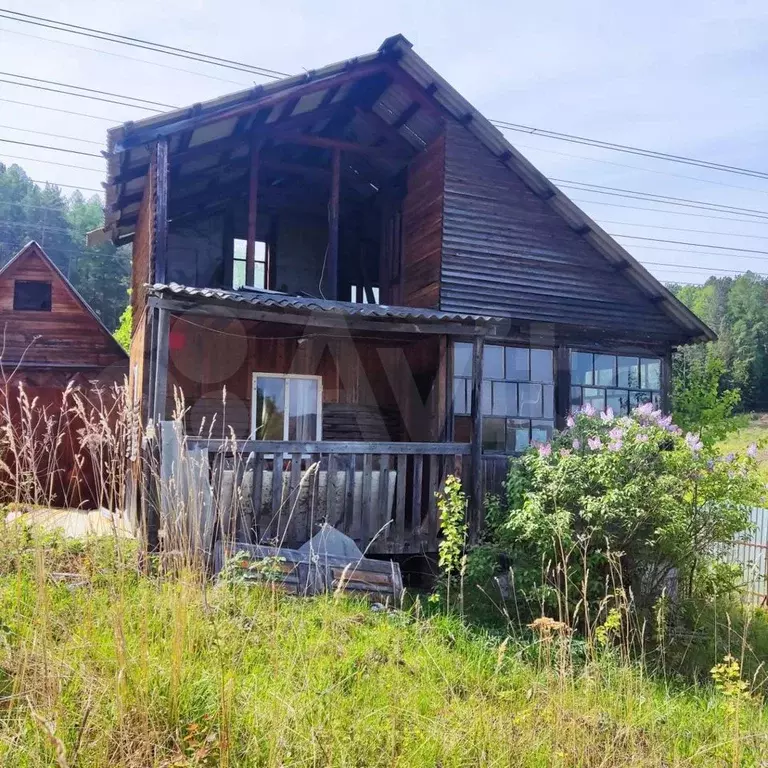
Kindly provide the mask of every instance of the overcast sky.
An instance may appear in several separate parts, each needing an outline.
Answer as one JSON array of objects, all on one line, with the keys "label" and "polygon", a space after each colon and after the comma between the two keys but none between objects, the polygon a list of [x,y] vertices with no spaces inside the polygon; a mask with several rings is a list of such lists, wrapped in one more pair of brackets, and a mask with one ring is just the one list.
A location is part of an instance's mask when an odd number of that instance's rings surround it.
[{"label": "overcast sky", "polygon": [[[129,0],[73,0],[67,4],[43,0],[0,0],[5,8],[190,49],[292,73],[375,50],[385,37],[400,32],[414,44],[415,50],[489,118],[767,171],[768,1],[690,1],[630,3],[611,0],[528,2],[405,1],[247,2],[240,0]],[[54,80],[183,106],[265,80],[247,74],[72,35],[0,18],[0,71]],[[554,177],[764,210],[768,207],[768,181],[655,160],[510,131],[507,137],[543,171]],[[108,126],[154,113],[0,83],[0,137],[96,152]],[[652,203],[566,190],[608,232],[768,251],[768,221],[736,221],[680,207],[699,216],[666,213]],[[620,239],[640,261],[678,265],[648,267],[661,278],[700,283],[707,273],[690,267],[768,272],[768,254],[712,255],[681,246]],[[97,189],[104,178],[103,160],[0,142],[0,161],[18,162],[36,179]],[[93,116],[70,115],[2,101],[23,101]],[[31,129],[80,138],[80,142],[25,133]],[[45,160],[93,168],[96,172],[50,164]]]}]

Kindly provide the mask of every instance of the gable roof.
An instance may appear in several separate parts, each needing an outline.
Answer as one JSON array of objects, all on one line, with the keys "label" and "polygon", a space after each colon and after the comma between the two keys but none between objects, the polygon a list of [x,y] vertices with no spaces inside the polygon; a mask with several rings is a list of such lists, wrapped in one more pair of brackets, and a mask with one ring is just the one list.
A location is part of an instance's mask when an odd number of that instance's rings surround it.
[{"label": "gable roof", "polygon": [[[371,110],[418,153],[441,131],[440,114],[450,116],[466,127],[495,157],[521,178],[527,187],[557,213],[571,229],[586,240],[606,260],[620,270],[679,327],[690,341],[715,340],[717,335],[630,254],[537,169],[495,127],[414,51],[411,43],[400,34],[386,39],[376,52],[181,109],[118,126],[108,132],[108,180],[106,186],[106,230],[115,241],[131,239],[149,163],[149,145],[159,138],[168,137],[170,158],[195,155],[188,178],[192,189],[201,163],[219,164],[218,149],[228,147],[230,160],[240,152],[247,158],[247,136],[258,114],[264,127],[286,117],[319,115],[316,124],[307,123],[306,131],[321,129],[327,122],[321,108],[341,102],[360,79],[374,77],[378,68],[385,66],[392,80],[381,92]],[[247,166],[233,172],[230,181],[247,172]],[[207,161],[201,154],[207,145],[212,152]],[[414,104],[432,108],[412,110]],[[243,146],[237,149],[238,136]]]},{"label": "gable roof", "polygon": [[99,317],[95,312],[37,242],[32,240],[25,245],[4,265],[0,269],[0,282],[13,267],[17,266],[27,259],[36,257],[43,261],[70,294],[74,300],[95,322],[101,331],[109,340],[110,345],[114,348],[114,352],[122,357],[127,357],[125,350],[121,347]]}]

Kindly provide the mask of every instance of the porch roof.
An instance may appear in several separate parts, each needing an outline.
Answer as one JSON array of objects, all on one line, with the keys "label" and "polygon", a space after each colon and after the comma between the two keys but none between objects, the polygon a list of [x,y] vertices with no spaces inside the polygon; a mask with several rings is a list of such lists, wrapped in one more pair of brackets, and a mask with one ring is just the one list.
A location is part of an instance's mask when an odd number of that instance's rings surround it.
[{"label": "porch roof", "polygon": [[393,306],[373,304],[363,304],[306,297],[294,296],[274,291],[263,291],[251,289],[232,290],[186,286],[177,283],[163,284],[158,283],[148,287],[148,295],[167,300],[190,300],[196,304],[244,307],[272,311],[278,315],[295,314],[307,317],[312,315],[331,318],[358,318],[362,320],[385,321],[397,321],[403,323],[447,324],[471,327],[488,326],[503,320],[489,316],[449,312],[426,308]]}]

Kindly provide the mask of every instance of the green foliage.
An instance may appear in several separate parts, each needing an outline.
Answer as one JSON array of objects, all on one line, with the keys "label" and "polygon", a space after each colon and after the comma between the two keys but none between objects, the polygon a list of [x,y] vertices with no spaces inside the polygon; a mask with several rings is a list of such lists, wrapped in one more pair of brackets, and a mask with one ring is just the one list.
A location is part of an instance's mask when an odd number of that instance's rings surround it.
[{"label": "green foliage", "polygon": [[503,522],[492,528],[489,545],[509,559],[518,590],[546,604],[558,604],[570,616],[585,597],[594,610],[604,597],[606,580],[631,591],[639,608],[649,608],[658,600],[673,568],[677,571],[682,591],[692,592],[696,575],[712,561],[714,546],[749,528],[749,510],[761,500],[764,490],[751,456],[720,456],[691,433],[686,435],[650,405],[636,409],[630,417],[582,411],[568,422],[572,425],[549,444],[533,449],[512,463],[507,482],[507,504]]},{"label": "green foliage", "polygon": [[37,240],[54,262],[96,312],[108,328],[115,328],[125,305],[125,293],[129,284],[130,268],[130,247],[116,248],[110,243],[88,248],[85,243],[86,232],[103,226],[103,212],[99,198],[94,196],[86,200],[78,190],[67,198],[58,187],[51,185],[37,186],[18,165],[5,166],[0,162],[0,267],[30,240]]},{"label": "green foliage", "polygon": [[721,382],[724,378],[725,368],[722,360],[711,355],[701,359],[690,359],[681,354],[675,361],[674,368],[672,402],[675,422],[684,430],[697,434],[706,446],[711,447],[722,440],[729,434],[745,426],[748,420],[746,415],[735,415],[734,412],[742,399],[738,389],[721,389]]},{"label": "green foliage", "polygon": [[132,337],[132,305],[129,303],[125,308],[120,316],[119,324],[113,335],[119,344],[127,351],[129,351]]},{"label": "green foliage", "polygon": [[442,538],[439,544],[439,566],[444,577],[451,578],[460,572],[462,562],[462,558],[468,530],[466,518],[467,506],[467,497],[462,488],[460,479],[450,474],[446,479],[443,490],[437,494],[437,502]]}]

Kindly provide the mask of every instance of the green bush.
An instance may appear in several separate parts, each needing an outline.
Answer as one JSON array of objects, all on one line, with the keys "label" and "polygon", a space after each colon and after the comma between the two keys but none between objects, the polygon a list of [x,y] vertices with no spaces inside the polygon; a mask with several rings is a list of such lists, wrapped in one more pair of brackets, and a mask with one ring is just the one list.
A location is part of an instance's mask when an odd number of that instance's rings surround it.
[{"label": "green bush", "polygon": [[707,576],[710,592],[727,592],[734,588],[733,574],[714,567],[716,545],[749,529],[749,512],[763,497],[763,485],[756,471],[753,449],[743,456],[721,456],[692,433],[684,433],[650,404],[635,409],[630,416],[616,416],[610,411],[600,414],[589,406],[568,419],[568,428],[555,436],[551,443],[539,445],[512,462],[506,484],[506,503],[490,506],[488,542],[469,558],[487,569],[489,551],[511,569],[517,597],[526,596],[537,608],[557,606],[561,615],[586,617],[586,610],[605,609],[607,596],[620,593],[631,598],[637,608],[649,610],[673,582],[680,597],[690,596],[699,573]]}]

